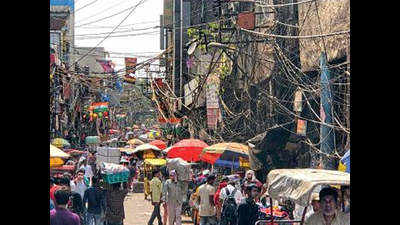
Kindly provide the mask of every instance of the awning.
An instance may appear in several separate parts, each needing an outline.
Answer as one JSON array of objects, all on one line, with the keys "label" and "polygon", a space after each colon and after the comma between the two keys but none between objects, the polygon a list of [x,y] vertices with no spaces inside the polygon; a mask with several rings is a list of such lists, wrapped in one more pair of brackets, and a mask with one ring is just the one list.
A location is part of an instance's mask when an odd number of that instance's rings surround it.
[{"label": "awning", "polygon": [[70,157],[70,155],[64,152],[58,148],[51,144],[50,145],[50,157],[53,157],[66,158]]},{"label": "awning", "polygon": [[239,162],[234,162],[234,164],[232,161],[222,160],[218,159],[218,161],[217,159],[214,165],[216,166],[225,167],[231,168],[232,166],[233,163],[233,169],[234,168],[236,169],[239,168]]},{"label": "awning", "polygon": [[138,146],[134,149],[133,153],[142,152],[140,151],[151,150],[160,151],[162,150],[157,147],[153,145],[149,144],[143,144]]},{"label": "awning", "polygon": [[166,160],[164,159],[146,159],[143,161],[147,164],[149,164],[155,166],[162,166],[166,164]]},{"label": "awning", "polygon": [[128,154],[132,154],[134,150],[133,148],[119,148],[120,152],[124,152]]}]

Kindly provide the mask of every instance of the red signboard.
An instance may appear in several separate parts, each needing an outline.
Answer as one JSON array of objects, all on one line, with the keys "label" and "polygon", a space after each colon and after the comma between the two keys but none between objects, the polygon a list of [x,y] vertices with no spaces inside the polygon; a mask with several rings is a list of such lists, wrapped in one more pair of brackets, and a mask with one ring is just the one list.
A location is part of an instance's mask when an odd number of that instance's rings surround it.
[{"label": "red signboard", "polygon": [[167,118],[167,120],[161,117],[159,117],[158,120],[160,123],[169,123],[176,124],[182,121],[180,120],[182,119],[176,118]]},{"label": "red signboard", "polygon": [[238,14],[238,19],[237,23],[239,27],[244,29],[253,30],[255,27],[255,16],[254,12],[243,12]]}]

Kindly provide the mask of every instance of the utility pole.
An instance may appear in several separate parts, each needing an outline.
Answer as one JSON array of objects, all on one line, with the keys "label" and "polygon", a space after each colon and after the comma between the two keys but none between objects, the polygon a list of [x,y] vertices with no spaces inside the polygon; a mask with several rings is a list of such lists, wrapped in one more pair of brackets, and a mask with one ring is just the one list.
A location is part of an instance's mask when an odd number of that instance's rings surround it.
[{"label": "utility pole", "polygon": [[181,14],[181,1],[183,0],[174,0],[173,11],[173,26],[174,46],[173,50],[174,54],[173,63],[174,61],[173,72],[174,76],[173,83],[173,89],[177,97],[180,97],[181,81],[181,51],[182,53],[181,44],[181,31],[182,27]]},{"label": "utility pole", "polygon": [[335,170],[334,160],[330,157],[327,156],[333,155],[335,147],[336,149],[335,142],[335,138],[334,129],[328,125],[333,125],[332,124],[332,96],[330,88],[330,72],[327,66],[327,57],[325,52],[323,52],[320,57],[321,79],[321,104],[320,108],[321,118],[321,122],[327,124],[327,125],[322,124],[320,126],[320,150],[323,154],[321,155],[322,159],[321,161],[323,169],[328,169]]},{"label": "utility pole", "polygon": [[[346,87],[345,96],[346,102],[345,100],[346,110],[346,115],[345,113],[346,119],[346,124],[347,124],[346,128],[350,128],[350,85],[347,86]],[[350,70],[350,43],[347,48],[347,60],[348,64],[347,66],[347,70],[351,75]],[[347,137],[345,147],[347,149],[351,148],[350,147],[350,134],[348,134]],[[349,83],[350,84],[351,80],[350,76],[348,76],[347,83]]]}]

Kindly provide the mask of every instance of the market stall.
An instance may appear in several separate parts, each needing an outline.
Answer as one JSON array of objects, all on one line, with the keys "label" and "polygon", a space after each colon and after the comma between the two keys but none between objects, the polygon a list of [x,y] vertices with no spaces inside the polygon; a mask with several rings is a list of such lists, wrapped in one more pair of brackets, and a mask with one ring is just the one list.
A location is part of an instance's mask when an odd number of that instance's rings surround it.
[{"label": "market stall", "polygon": [[50,145],[50,169],[57,167],[59,167],[63,165],[66,158],[70,157],[70,155],[62,151],[62,150],[51,144]]}]

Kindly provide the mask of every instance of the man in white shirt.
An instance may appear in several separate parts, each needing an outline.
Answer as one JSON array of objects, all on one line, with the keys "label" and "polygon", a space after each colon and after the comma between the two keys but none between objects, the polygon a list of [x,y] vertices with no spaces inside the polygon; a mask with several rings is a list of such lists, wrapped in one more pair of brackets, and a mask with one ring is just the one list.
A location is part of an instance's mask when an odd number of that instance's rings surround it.
[{"label": "man in white shirt", "polygon": [[214,195],[216,191],[214,187],[213,188],[213,184],[215,180],[215,176],[210,174],[207,178],[207,182],[199,187],[199,196],[200,202],[199,212],[200,220],[200,225],[216,225],[216,211],[213,199],[214,199]]},{"label": "man in white shirt", "polygon": [[72,191],[76,192],[80,194],[83,200],[84,194],[85,190],[86,192],[87,187],[85,183],[84,182],[84,170],[80,169],[77,173],[75,177],[70,183],[71,191]]},{"label": "man in white shirt", "polygon": [[220,202],[223,203],[227,196],[233,193],[236,188],[236,191],[234,195],[235,201],[238,206],[241,202],[243,198],[242,194],[241,194],[240,190],[238,190],[235,186],[235,182],[233,181],[229,181],[227,186],[221,189],[220,196]]},{"label": "man in white shirt", "polygon": [[94,176],[92,168],[88,163],[87,159],[86,158],[83,162],[83,164],[79,169],[85,170],[84,171],[84,177],[88,178],[88,179],[91,185],[91,182],[93,176]]}]

